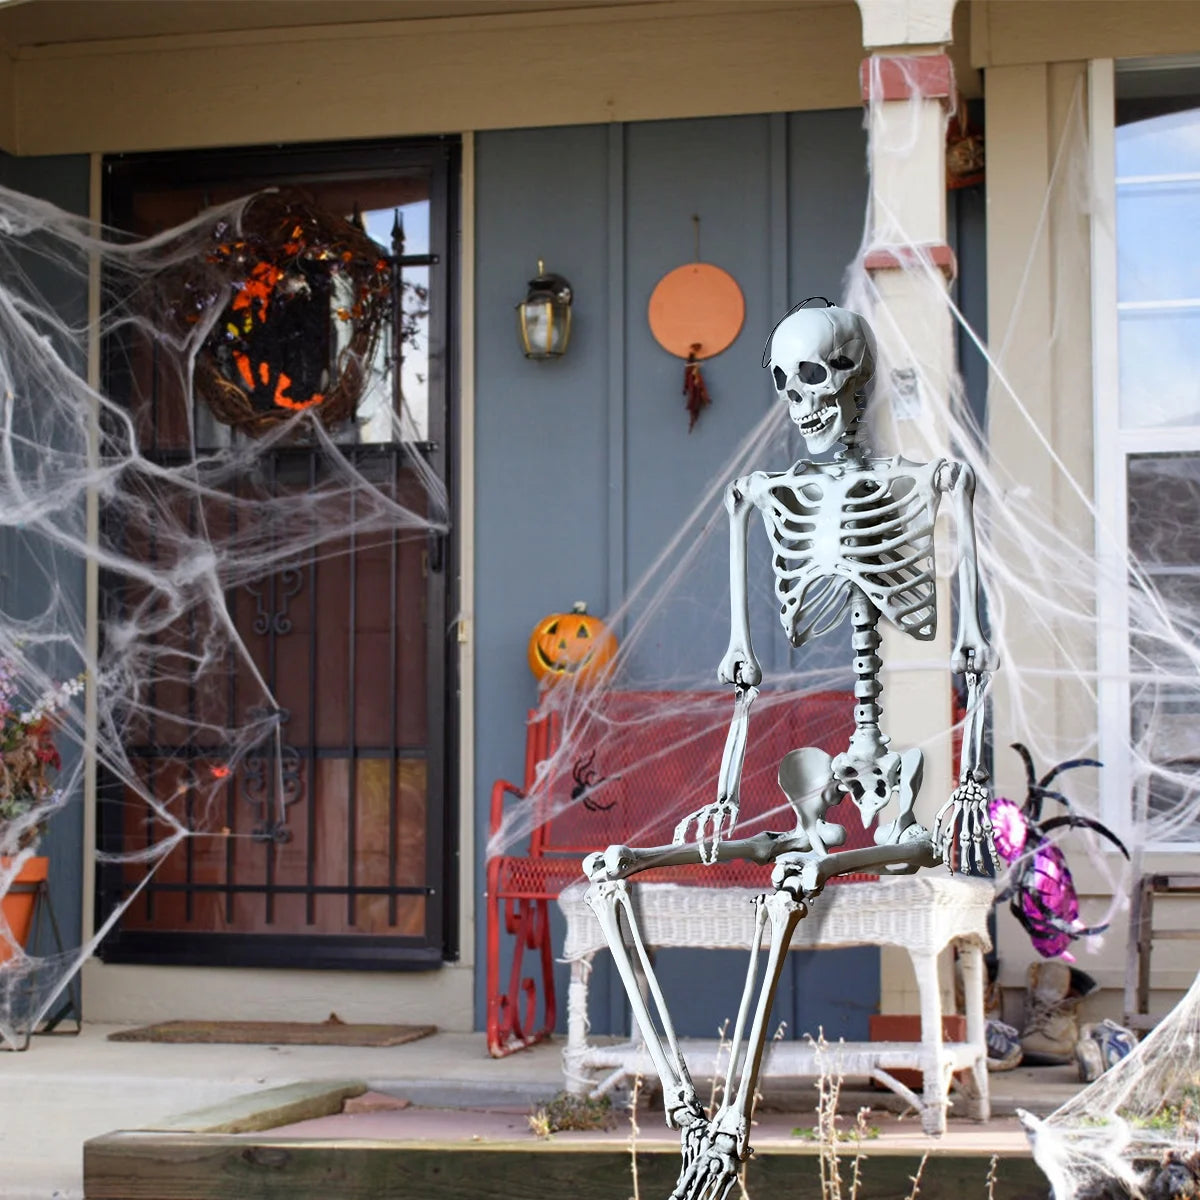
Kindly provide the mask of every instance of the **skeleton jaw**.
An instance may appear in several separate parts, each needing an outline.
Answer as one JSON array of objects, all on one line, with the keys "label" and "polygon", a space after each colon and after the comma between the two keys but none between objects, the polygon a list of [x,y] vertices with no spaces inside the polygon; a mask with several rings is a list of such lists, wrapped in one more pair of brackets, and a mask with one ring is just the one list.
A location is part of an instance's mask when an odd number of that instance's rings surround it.
[{"label": "skeleton jaw", "polygon": [[820,453],[830,448],[840,440],[846,428],[843,411],[835,395],[806,404],[791,403],[789,413],[811,453]]}]

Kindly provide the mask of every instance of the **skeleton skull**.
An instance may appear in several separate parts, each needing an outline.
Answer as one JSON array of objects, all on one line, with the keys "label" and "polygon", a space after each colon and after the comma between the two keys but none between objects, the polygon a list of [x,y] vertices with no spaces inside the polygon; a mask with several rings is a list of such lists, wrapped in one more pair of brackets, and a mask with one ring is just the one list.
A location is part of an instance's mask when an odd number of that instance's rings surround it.
[{"label": "skeleton skull", "polygon": [[769,348],[769,366],[779,398],[788,401],[790,417],[799,429],[811,453],[821,453],[843,439],[858,417],[857,396],[873,376],[876,355],[874,337],[866,321],[855,313],[833,306],[822,309],[801,307],[784,318],[773,332]]}]

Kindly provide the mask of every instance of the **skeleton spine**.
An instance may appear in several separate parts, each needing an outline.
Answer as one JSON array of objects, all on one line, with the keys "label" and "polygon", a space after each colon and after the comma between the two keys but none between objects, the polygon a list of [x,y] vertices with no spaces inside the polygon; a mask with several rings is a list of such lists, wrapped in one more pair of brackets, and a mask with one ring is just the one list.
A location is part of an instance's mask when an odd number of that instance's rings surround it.
[{"label": "skeleton spine", "polygon": [[856,412],[853,418],[848,422],[847,426],[840,439],[845,450],[838,456],[853,459],[862,460],[869,456],[870,449],[865,439],[865,433],[863,426],[865,403],[860,394],[856,399]]},{"label": "skeleton spine", "polygon": [[882,662],[875,652],[880,644],[881,638],[877,628],[879,614],[862,590],[854,585],[851,603],[852,645],[855,652],[853,668],[856,677],[854,687],[856,702],[854,714],[856,730],[868,728],[877,730],[882,708],[875,700],[882,689],[877,677]]}]

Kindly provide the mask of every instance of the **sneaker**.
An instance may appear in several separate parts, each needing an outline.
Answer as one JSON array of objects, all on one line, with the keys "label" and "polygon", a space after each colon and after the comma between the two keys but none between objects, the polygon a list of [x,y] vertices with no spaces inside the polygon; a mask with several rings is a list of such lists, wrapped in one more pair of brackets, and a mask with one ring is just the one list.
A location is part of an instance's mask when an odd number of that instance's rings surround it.
[{"label": "sneaker", "polygon": [[1109,1019],[1097,1023],[1084,1025],[1081,1029],[1075,1055],[1081,1081],[1092,1082],[1131,1052],[1136,1044],[1135,1035],[1128,1029]]},{"label": "sneaker", "polygon": [[987,1048],[987,1067],[989,1071],[1004,1071],[1013,1069],[1022,1062],[1023,1052],[1017,1028],[997,1020],[987,1020],[985,1026],[985,1036]]}]

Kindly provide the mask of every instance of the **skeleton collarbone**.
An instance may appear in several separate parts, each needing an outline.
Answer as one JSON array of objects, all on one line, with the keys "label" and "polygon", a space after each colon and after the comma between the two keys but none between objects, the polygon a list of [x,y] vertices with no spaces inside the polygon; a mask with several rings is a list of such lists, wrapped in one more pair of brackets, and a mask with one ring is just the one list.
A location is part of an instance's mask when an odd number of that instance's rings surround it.
[{"label": "skeleton collarbone", "polygon": [[855,586],[865,594],[880,614],[902,631],[919,640],[933,640],[937,622],[933,532],[941,491],[938,478],[945,460],[922,464],[897,457],[817,463],[802,460],[783,473],[758,472],[748,478],[747,495],[760,511],[772,550],[772,562],[781,621],[793,645],[799,646],[837,625],[849,606]]}]

